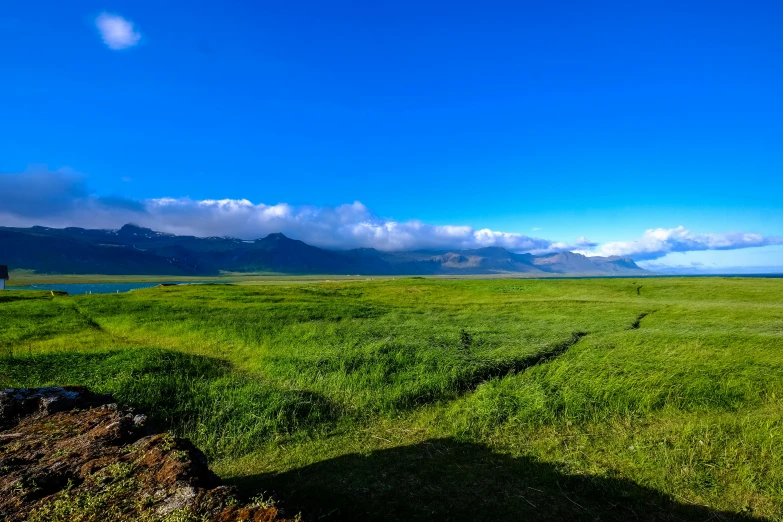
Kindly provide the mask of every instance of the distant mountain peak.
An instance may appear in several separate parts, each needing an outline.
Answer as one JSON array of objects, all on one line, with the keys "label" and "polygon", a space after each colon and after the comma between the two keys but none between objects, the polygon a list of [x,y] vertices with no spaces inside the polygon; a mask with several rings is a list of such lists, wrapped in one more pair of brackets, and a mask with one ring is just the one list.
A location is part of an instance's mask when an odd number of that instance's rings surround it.
[{"label": "distant mountain peak", "polygon": [[278,233],[271,233],[267,235],[265,239],[272,239],[277,240],[290,239],[282,233],[280,232],[276,232]]},{"label": "distant mountain peak", "polygon": [[117,232],[118,235],[127,236],[155,236],[160,234],[151,229],[138,226],[134,224],[129,223],[122,226]]},{"label": "distant mountain peak", "polygon": [[562,251],[551,254],[556,256],[560,256],[564,258],[582,258],[587,257],[582,254],[576,253],[577,252],[565,251]]},{"label": "distant mountain peak", "polygon": [[505,248],[498,246],[489,246],[475,249],[465,249],[458,251],[460,254],[471,255],[477,255],[486,257],[497,258],[508,258],[513,254]]}]

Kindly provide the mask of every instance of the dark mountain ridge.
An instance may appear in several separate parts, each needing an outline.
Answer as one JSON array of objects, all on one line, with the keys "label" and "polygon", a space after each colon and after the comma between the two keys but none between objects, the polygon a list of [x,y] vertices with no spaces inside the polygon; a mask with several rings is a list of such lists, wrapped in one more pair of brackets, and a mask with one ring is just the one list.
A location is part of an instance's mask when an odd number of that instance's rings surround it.
[{"label": "dark mountain ridge", "polygon": [[384,252],[370,248],[336,251],[319,248],[277,233],[255,240],[244,240],[227,237],[209,237],[181,236],[159,232],[127,223],[118,230],[85,229],[72,227],[60,229],[37,226],[26,228],[0,227],[0,263],[15,269],[30,269],[43,273],[83,273],[157,275],[216,275],[222,272],[271,272],[293,274],[382,275],[488,274],[512,273],[538,275],[557,274],[580,275],[641,275],[648,273],[627,257],[588,257],[570,251],[543,255],[517,254],[500,247],[459,250],[424,250],[401,252]]}]

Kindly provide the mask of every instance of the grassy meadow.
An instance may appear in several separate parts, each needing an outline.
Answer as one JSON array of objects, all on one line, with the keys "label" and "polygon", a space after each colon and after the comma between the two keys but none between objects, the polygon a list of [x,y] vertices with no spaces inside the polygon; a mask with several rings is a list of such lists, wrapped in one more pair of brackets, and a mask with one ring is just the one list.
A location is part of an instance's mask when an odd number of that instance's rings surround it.
[{"label": "grassy meadow", "polygon": [[208,456],[215,472],[250,496],[265,492],[311,520],[783,520],[783,279],[743,278],[567,279],[551,280],[451,280],[408,278],[391,280],[155,287],[121,294],[64,296],[32,291],[0,292],[0,387],[83,384],[148,413],[160,425],[192,439]]}]

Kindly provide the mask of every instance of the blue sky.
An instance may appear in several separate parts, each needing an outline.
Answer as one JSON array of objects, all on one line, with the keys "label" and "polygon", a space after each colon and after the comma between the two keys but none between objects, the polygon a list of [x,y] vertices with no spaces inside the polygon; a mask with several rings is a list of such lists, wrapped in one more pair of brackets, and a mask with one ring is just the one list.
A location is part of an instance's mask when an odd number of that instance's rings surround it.
[{"label": "blue sky", "polygon": [[[324,246],[428,246],[429,232],[458,226],[502,232],[547,239],[551,245],[601,253],[625,253],[648,258],[665,250],[640,247],[647,229],[688,230],[671,251],[698,251],[657,259],[658,263],[730,266],[783,266],[783,131],[782,2],[174,2],[74,1],[7,2],[0,11],[0,168],[11,191],[45,193],[47,198],[72,198],[67,209],[48,213],[28,194],[28,209],[0,202],[0,216],[6,224],[109,226],[127,217],[129,205],[146,209],[147,223],[168,230],[237,235],[261,234],[274,224],[297,233],[290,221],[263,221],[257,214],[288,213],[301,224],[304,213],[325,223],[371,222],[381,227],[336,233]],[[180,207],[203,208],[201,200],[247,200],[262,207],[254,213],[242,205],[226,205],[206,216]],[[414,221],[431,228],[405,228],[417,241],[387,241],[388,224]],[[178,200],[177,221],[147,207],[163,198]],[[725,243],[731,233],[753,234],[756,240]],[[636,247],[605,249],[606,244],[635,242]],[[364,209],[344,216],[355,200]]]}]

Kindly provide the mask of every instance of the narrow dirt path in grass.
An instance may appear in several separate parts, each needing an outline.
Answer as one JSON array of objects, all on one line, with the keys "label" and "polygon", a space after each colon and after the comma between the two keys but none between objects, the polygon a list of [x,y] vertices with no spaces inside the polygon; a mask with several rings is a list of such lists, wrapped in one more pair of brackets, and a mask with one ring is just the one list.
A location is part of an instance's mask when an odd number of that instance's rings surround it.
[{"label": "narrow dirt path in grass", "polygon": [[90,328],[98,331],[105,332],[104,328],[99,324],[95,322],[93,318],[85,313],[76,303],[77,302],[72,302],[73,309],[77,315],[81,317]]},{"label": "narrow dirt path in grass", "polygon": [[657,312],[659,310],[654,310],[650,312],[644,312],[638,315],[634,322],[632,323],[628,329],[635,330],[635,329],[639,329],[641,325],[641,322],[644,318]]},{"label": "narrow dirt path in grass", "polygon": [[551,349],[544,352],[520,359],[503,362],[497,365],[479,370],[474,373],[473,377],[461,387],[460,392],[465,393],[473,391],[479,386],[484,383],[495,378],[501,378],[511,375],[524,372],[532,367],[546,363],[564,354],[584,337],[589,334],[586,332],[573,332],[569,338],[557,344]]},{"label": "narrow dirt path in grass", "polygon": [[[557,344],[551,349],[545,352],[494,367],[488,368],[484,371],[479,371],[462,392],[468,392],[473,391],[482,384],[494,378],[503,377],[523,372],[533,367],[550,362],[555,359],[565,354],[583,338],[590,334],[589,332],[572,332],[571,337]],[[640,328],[641,322],[644,318],[657,312],[658,310],[640,313],[626,330],[635,330]]]}]

